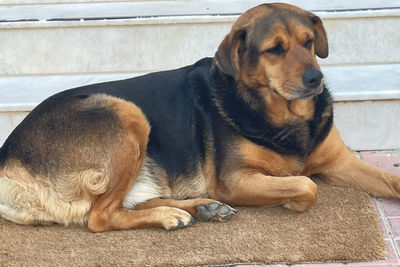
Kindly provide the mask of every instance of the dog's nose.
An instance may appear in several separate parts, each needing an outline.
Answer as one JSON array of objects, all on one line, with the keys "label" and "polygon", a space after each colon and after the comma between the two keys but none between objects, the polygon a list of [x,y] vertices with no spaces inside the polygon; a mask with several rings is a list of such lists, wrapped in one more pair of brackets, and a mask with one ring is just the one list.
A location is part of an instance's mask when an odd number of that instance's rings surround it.
[{"label": "dog's nose", "polygon": [[303,83],[306,87],[313,88],[314,88],[320,85],[323,75],[320,71],[316,70],[309,70],[305,72],[302,78]]}]

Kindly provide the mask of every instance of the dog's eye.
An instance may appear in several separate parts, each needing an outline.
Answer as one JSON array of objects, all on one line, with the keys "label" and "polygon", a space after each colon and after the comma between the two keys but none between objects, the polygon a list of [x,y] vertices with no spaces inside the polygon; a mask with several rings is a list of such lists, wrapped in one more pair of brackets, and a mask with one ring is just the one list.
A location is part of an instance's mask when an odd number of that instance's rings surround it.
[{"label": "dog's eye", "polygon": [[310,50],[312,46],[313,42],[313,40],[311,39],[309,39],[305,42],[304,47],[309,50]]},{"label": "dog's eye", "polygon": [[264,53],[268,53],[272,54],[279,55],[283,54],[285,51],[281,43],[278,43],[276,46],[271,48],[264,51],[262,52]]}]

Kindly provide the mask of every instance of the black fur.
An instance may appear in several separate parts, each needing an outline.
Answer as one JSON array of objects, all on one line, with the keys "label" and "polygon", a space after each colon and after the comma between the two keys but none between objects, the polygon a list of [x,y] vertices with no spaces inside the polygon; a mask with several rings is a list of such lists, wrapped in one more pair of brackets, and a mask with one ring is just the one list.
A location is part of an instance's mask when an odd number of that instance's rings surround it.
[{"label": "black fur", "polygon": [[[225,114],[228,118],[233,129],[257,144],[268,148],[285,155],[294,155],[303,158],[309,155],[315,148],[327,135],[333,123],[332,100],[329,90],[324,86],[323,92],[319,95],[315,97],[315,113],[313,119],[305,123],[297,121],[292,121],[282,126],[274,126],[267,114],[268,107],[259,104],[254,108],[245,102],[236,89],[236,83],[233,77],[227,75],[215,68],[213,76],[214,86],[213,85],[215,102],[221,106]],[[325,111],[329,116],[325,119],[321,116]]]},{"label": "black fur", "polygon": [[[190,175],[204,159],[206,136],[210,134],[210,119],[208,110],[210,106],[210,99],[208,95],[209,81],[209,71],[213,59],[209,58],[201,60],[194,65],[174,70],[154,73],[135,78],[91,85],[68,90],[55,95],[46,100],[30,113],[27,117],[10,136],[0,151],[3,159],[8,156],[16,157],[26,164],[33,158],[25,156],[20,150],[15,148],[25,144],[26,135],[31,135],[30,138],[36,138],[29,133],[38,118],[44,115],[47,109],[57,106],[71,98],[92,94],[103,93],[124,99],[134,103],[141,108],[151,125],[151,131],[147,150],[147,154],[161,166],[171,178],[183,175]],[[51,136],[51,130],[49,125],[49,133]]]},{"label": "black fur", "polygon": [[[216,165],[229,143],[229,134],[222,136],[218,129],[224,125],[230,125],[226,128],[235,134],[239,134],[259,145],[286,155],[293,155],[302,158],[310,154],[315,148],[326,136],[332,124],[331,97],[327,89],[315,98],[316,104],[315,117],[306,123],[301,123],[294,121],[279,127],[274,126],[265,114],[268,108],[259,103],[247,104],[239,95],[233,78],[222,73],[214,65],[212,58],[205,58],[190,66],[174,70],[154,73],[135,78],[91,85],[64,91],[46,100],[31,112],[28,116],[13,132],[0,150],[0,164],[8,157],[17,158],[27,165],[33,164],[35,154],[26,145],[34,145],[35,133],[34,128],[48,110],[57,108],[62,115],[63,104],[71,100],[76,101],[92,94],[103,93],[124,99],[133,103],[141,108],[151,125],[151,131],[147,151],[148,156],[164,169],[170,178],[181,176],[189,176],[204,160],[206,151],[211,149],[216,150]],[[111,123],[112,115],[106,111],[97,110],[94,114],[82,114],[83,118],[70,118],[81,122],[83,128],[85,120],[88,126],[92,123],[99,123],[99,127],[93,127],[94,131],[104,129]],[[58,123],[54,122],[48,122],[49,133],[46,138],[51,139],[52,129]],[[65,136],[65,141],[68,142],[68,135],[59,132],[60,136]],[[326,110],[329,116],[325,118],[321,117]],[[218,106],[223,108],[223,113],[219,111]],[[56,129],[62,129],[59,124]]]}]

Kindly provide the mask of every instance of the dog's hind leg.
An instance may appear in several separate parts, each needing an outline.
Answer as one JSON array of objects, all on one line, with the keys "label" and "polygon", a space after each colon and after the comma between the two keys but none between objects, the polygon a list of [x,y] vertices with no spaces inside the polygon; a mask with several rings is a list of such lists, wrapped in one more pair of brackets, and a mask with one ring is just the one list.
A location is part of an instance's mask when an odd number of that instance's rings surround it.
[{"label": "dog's hind leg", "polygon": [[93,201],[88,221],[88,228],[93,232],[99,232],[113,230],[131,229],[147,227],[163,227],[168,230],[187,226],[193,222],[192,216],[187,212],[181,209],[170,207],[159,207],[143,210],[128,210],[123,207],[124,199],[135,181],[143,165],[150,128],[146,119],[139,108],[125,101],[114,99],[112,108],[120,120],[122,127],[122,131],[119,143],[113,154],[114,155],[109,172],[110,178],[107,190],[102,194],[95,197]]},{"label": "dog's hind leg", "polygon": [[400,176],[381,170],[363,161],[354,155],[351,150],[346,147],[341,138],[336,128],[333,127],[330,133],[324,141],[310,156],[306,164],[306,175],[311,175],[316,174],[322,178],[327,182],[335,185],[356,187],[376,196],[385,197],[400,198]]},{"label": "dog's hind leg", "polygon": [[13,205],[13,195],[19,192],[24,193],[24,189],[11,180],[6,177],[0,177],[0,217],[13,222],[20,224],[29,224],[34,222],[34,217],[28,212],[21,212]]},{"label": "dog's hind leg", "polygon": [[172,207],[177,208],[184,210],[188,212],[197,219],[201,221],[224,221],[228,220],[239,211],[225,204],[215,200],[211,199],[200,198],[180,200],[171,199],[155,198],[147,200],[146,202],[144,202],[136,205],[136,209],[139,210],[147,209],[164,206]]},{"label": "dog's hind leg", "polygon": [[[0,178],[0,217],[19,224],[43,224],[60,223],[65,225],[74,224],[85,224],[87,220],[87,215],[90,209],[90,200],[88,197],[67,201],[65,199],[65,195],[59,192],[50,184],[41,183],[36,179],[28,175],[28,173],[21,168],[15,167],[9,174],[18,173],[17,177],[10,178],[6,176]],[[93,172],[88,173],[93,175]]]},{"label": "dog's hind leg", "polygon": [[42,223],[46,221],[50,221],[50,217],[44,208],[38,197],[40,193],[38,188],[28,188],[21,183],[7,177],[0,177],[0,217],[19,224],[33,224]]}]

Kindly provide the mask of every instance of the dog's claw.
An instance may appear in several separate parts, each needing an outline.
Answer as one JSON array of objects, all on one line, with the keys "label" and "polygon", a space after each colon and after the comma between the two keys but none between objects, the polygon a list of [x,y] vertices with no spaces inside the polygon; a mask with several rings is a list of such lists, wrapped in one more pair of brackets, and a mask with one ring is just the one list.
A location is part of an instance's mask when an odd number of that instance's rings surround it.
[{"label": "dog's claw", "polygon": [[213,202],[207,206],[205,205],[201,205],[197,206],[198,214],[200,216],[198,216],[201,221],[225,221],[229,220],[232,216],[238,212],[236,209],[234,209],[226,204],[218,202]]}]

